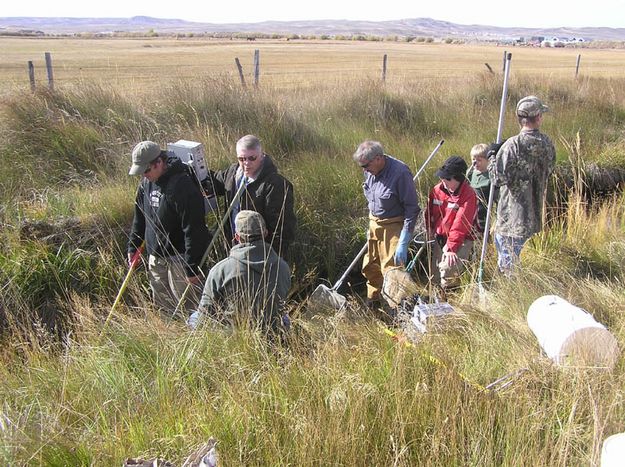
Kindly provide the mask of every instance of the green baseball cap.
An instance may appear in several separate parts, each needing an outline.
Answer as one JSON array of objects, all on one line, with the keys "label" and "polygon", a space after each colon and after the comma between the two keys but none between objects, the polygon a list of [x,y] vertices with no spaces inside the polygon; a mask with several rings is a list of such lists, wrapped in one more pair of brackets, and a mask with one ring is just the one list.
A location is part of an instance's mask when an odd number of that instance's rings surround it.
[{"label": "green baseball cap", "polygon": [[129,172],[129,175],[142,175],[146,171],[150,164],[152,162],[160,155],[161,151],[160,147],[158,144],[151,141],[142,141],[135,146],[132,152],[132,165]]}]

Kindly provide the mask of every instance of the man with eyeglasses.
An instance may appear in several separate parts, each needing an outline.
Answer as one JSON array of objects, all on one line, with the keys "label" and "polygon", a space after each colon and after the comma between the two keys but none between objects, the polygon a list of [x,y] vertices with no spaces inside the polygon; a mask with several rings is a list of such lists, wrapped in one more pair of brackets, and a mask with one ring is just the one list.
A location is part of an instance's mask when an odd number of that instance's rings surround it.
[{"label": "man with eyeglasses", "polygon": [[230,221],[225,227],[226,238],[233,239],[235,230],[234,221],[238,212],[242,210],[250,210],[258,212],[264,219],[268,233],[267,240],[279,255],[285,258],[295,235],[296,219],[294,212],[294,197],[292,184],[280,174],[271,157],[263,152],[260,139],[253,135],[246,135],[238,140],[236,144],[237,163],[232,164],[225,170],[209,171],[209,177],[201,183],[208,193],[224,197],[228,207],[233,201],[241,183],[246,183],[245,189],[239,201],[233,208]]},{"label": "man with eyeglasses", "polygon": [[148,258],[148,269],[153,301],[160,311],[173,313],[180,298],[189,284],[192,286],[185,302],[185,308],[192,311],[197,305],[202,283],[200,267],[201,260],[210,240],[210,235],[205,223],[204,199],[197,185],[193,182],[181,160],[175,156],[169,157],[167,151],[162,150],[158,144],[151,141],[142,141],[135,146],[132,153],[132,165],[128,174],[142,176],[135,199],[134,216],[128,247],[128,260],[130,261],[144,241]]},{"label": "man with eyeglasses", "polygon": [[412,173],[404,162],[385,154],[380,142],[367,140],[360,144],[353,156],[354,161],[361,167],[364,173],[363,187],[369,210],[368,247],[363,261],[362,272],[367,280],[367,305],[372,308],[378,308],[381,304],[381,293],[385,272],[392,268],[406,263],[409,245],[420,209],[418,205],[416,191]]},{"label": "man with eyeglasses", "polygon": [[425,217],[430,236],[436,240],[432,246],[433,282],[440,287],[444,297],[449,288],[458,284],[459,277],[471,253],[476,232],[474,226],[478,208],[477,194],[466,178],[467,164],[461,156],[450,156],[436,173],[440,180],[430,192]]}]

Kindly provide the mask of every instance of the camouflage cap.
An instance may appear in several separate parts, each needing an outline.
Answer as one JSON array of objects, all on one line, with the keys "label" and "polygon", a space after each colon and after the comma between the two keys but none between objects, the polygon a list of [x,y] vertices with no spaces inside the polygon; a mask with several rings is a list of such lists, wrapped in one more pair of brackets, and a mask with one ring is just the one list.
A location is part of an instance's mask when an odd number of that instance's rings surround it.
[{"label": "camouflage cap", "polygon": [[516,110],[517,116],[522,117],[534,117],[538,115],[549,111],[549,108],[545,105],[542,102],[538,97],[534,96],[526,96],[520,100],[517,104]]},{"label": "camouflage cap", "polygon": [[249,241],[255,239],[259,239],[264,237],[266,233],[265,223],[263,217],[257,212],[250,210],[242,210],[235,216],[235,229],[241,238],[242,241]]},{"label": "camouflage cap", "polygon": [[160,155],[161,151],[160,147],[158,144],[151,141],[142,141],[135,146],[132,152],[132,165],[129,172],[129,175],[142,175],[146,171],[150,164],[152,162]]}]

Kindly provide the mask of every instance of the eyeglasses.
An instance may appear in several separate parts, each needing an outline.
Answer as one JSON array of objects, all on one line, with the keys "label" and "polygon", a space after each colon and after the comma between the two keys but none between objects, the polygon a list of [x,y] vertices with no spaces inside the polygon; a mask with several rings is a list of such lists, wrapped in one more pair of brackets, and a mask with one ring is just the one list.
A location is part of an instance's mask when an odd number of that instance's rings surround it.
[{"label": "eyeglasses", "polygon": [[364,164],[359,164],[362,169],[367,169],[370,165],[378,156],[376,155],[373,159]]},{"label": "eyeglasses", "polygon": [[245,162],[246,160],[250,162],[252,162],[256,161],[259,156],[255,155],[251,156],[243,156],[237,157],[238,161],[241,162]]}]

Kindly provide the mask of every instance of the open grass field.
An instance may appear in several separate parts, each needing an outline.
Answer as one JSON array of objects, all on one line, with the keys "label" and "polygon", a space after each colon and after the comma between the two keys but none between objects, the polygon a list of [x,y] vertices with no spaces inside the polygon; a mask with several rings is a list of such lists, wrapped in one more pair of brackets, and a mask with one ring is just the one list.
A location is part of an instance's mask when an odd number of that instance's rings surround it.
[{"label": "open grass field", "polygon": [[[0,465],[120,465],[126,457],[163,457],[181,465],[186,457],[213,435],[223,465],[476,465],[598,465],[604,438],[625,430],[625,360],[620,353],[613,369],[580,366],[558,367],[546,358],[526,323],[527,308],[541,295],[556,294],[592,313],[625,346],[625,202],[619,186],[591,197],[587,188],[591,166],[614,171],[625,168],[625,59],[624,51],[514,48],[504,138],[519,131],[513,113],[517,99],[533,93],[551,106],[543,128],[556,144],[558,169],[575,176],[573,184],[560,175],[550,183],[546,230],[530,240],[522,255],[522,266],[511,279],[498,276],[492,249],[487,258],[484,300],[475,295],[476,266],[470,267],[459,290],[449,296],[458,313],[436,322],[411,346],[391,338],[361,304],[362,285],[355,273],[341,292],[350,297],[347,311],[333,314],[310,305],[305,299],[318,283],[334,282],[363,244],[367,213],[361,185],[363,175],[350,156],[363,139],[376,139],[416,171],[441,138],[447,142],[416,185],[422,202],[436,179],[434,172],[451,153],[467,157],[473,144],[495,139],[501,92],[502,47],[382,42],[234,41],[150,39],[81,40],[0,38],[0,274]],[[210,168],[223,168],[233,159],[236,139],[247,133],[255,133],[295,188],[298,235],[292,248],[293,290],[288,306],[294,328],[288,348],[271,346],[253,329],[189,331],[183,323],[157,314],[150,303],[144,269],[137,271],[107,328],[102,325],[126,273],[125,250],[137,180],[127,175],[131,150],[138,140],[151,139],[162,144],[184,138],[204,143]],[[261,87],[242,91],[233,60],[239,56],[250,84],[253,49],[261,50]],[[52,52],[56,85],[54,93],[46,90],[43,52]],[[39,90],[30,92],[25,61],[34,60]],[[486,391],[486,385],[510,374],[510,386]],[[387,84],[380,84],[382,55],[388,56]],[[574,78],[576,54],[583,54],[579,79]],[[222,248],[209,259],[211,264],[227,254]],[[421,286],[427,288],[427,277],[417,276]]]},{"label": "open grass field", "polygon": [[46,84],[44,52],[52,53],[55,80],[61,85],[77,84],[84,80],[99,82],[130,92],[140,92],[159,87],[166,78],[191,80],[224,74],[238,76],[234,58],[240,58],[248,83],[252,82],[254,49],[260,50],[261,83],[279,87],[291,87],[324,82],[332,86],[337,82],[366,78],[377,79],[381,77],[383,55],[388,54],[387,80],[389,84],[406,83],[422,80],[442,80],[465,81],[470,75],[479,74],[486,70],[484,63],[489,63],[495,72],[501,73],[504,49],[513,53],[512,78],[528,75],[543,78],[572,78],[575,74],[577,55],[581,53],[580,77],[625,77],[625,50],[614,50],[501,47],[486,45],[459,45],[415,43],[331,41],[283,41],[259,40],[252,42],[241,40],[147,38],[137,39],[69,39],[15,38],[1,37],[0,42],[0,78],[5,85],[11,84],[21,87],[28,87],[27,61],[34,61],[38,84]]}]

